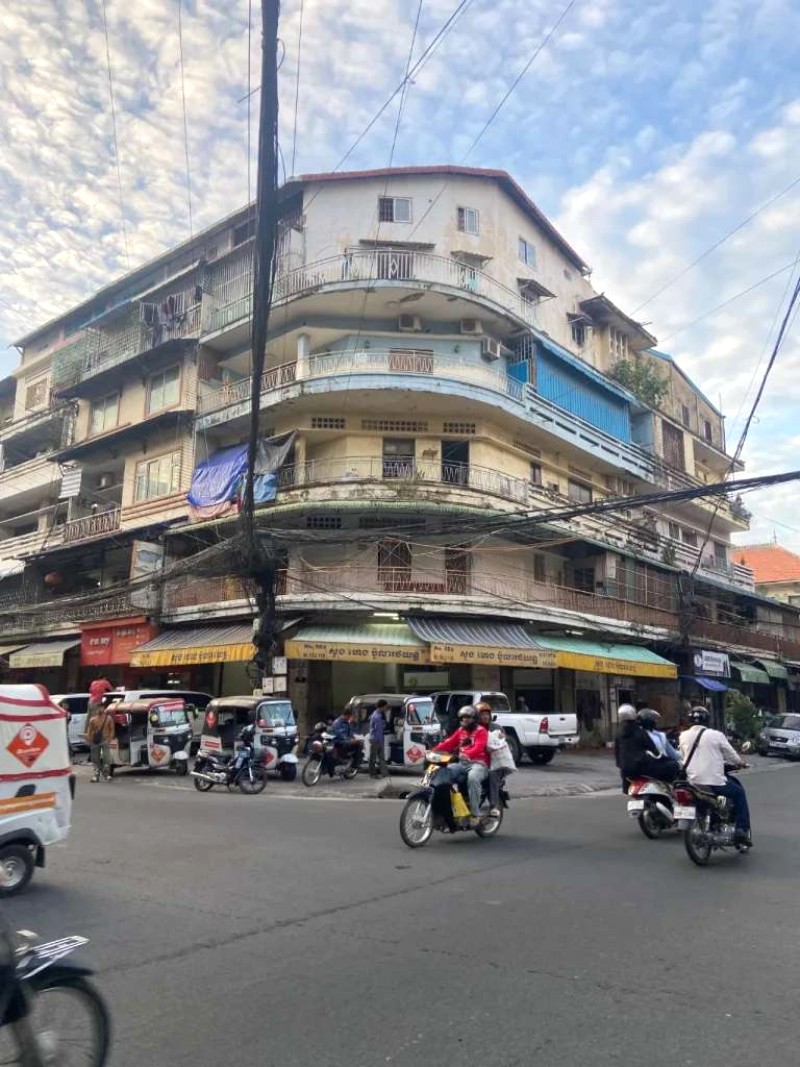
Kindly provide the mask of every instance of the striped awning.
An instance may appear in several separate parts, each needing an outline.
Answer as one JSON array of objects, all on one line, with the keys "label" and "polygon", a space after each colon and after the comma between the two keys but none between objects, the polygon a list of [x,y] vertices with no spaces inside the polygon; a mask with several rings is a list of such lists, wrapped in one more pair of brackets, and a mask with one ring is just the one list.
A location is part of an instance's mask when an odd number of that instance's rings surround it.
[{"label": "striped awning", "polygon": [[752,665],[735,661],[731,661],[731,670],[737,674],[741,682],[748,684],[770,685],[770,678],[766,671]]},{"label": "striped awning", "polygon": [[69,639],[45,641],[29,644],[22,648],[17,645],[18,651],[12,653],[9,657],[9,668],[14,669],[62,667],[65,653],[80,645],[80,638],[69,638]]},{"label": "striped awning", "polygon": [[295,634],[294,638],[285,642],[285,653],[290,660],[324,660],[334,662],[373,662],[397,663],[413,665],[429,663],[428,650],[417,638],[406,623],[367,623],[360,625],[324,626],[320,625],[304,627]]},{"label": "striped awning", "polygon": [[465,619],[442,619],[418,616],[408,618],[408,623],[417,638],[428,643],[430,647],[430,659],[432,663],[468,663],[488,665],[552,669],[557,666],[557,658],[554,652],[543,649],[542,645],[528,633],[523,624]]},{"label": "striped awning", "polygon": [[203,627],[181,630],[168,630],[134,650],[131,655],[131,667],[174,667],[227,662],[245,662],[251,659],[255,650],[252,641],[253,630],[251,624],[216,627]]},{"label": "striped awning", "polygon": [[788,676],[788,668],[782,663],[768,659],[757,659],[753,662],[765,671],[771,680],[787,680]]}]

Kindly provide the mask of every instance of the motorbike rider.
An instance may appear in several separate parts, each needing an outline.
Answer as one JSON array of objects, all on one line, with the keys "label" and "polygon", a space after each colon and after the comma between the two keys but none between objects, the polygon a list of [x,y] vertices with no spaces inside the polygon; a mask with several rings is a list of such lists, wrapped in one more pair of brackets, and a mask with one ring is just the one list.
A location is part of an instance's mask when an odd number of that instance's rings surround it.
[{"label": "motorbike rider", "polygon": [[[674,781],[680,771],[680,763],[662,754],[660,748],[656,745],[643,725],[636,716],[634,708],[630,705],[622,705],[618,712],[625,710],[625,717],[616,741],[617,763],[623,778],[628,780],[643,777],[668,782]],[[630,717],[630,712],[635,713]]]},{"label": "motorbike rider", "polygon": [[733,748],[723,733],[708,726],[710,715],[708,709],[699,706],[692,709],[689,718],[693,725],[681,734],[679,744],[685,763],[688,759],[686,775],[690,783],[708,790],[731,801],[735,826],[734,841],[739,844],[752,845],[749,807],[745,790],[737,779],[726,775],[725,769],[726,763],[735,768],[748,766],[746,762]]},{"label": "motorbike rider", "polygon": [[478,823],[483,785],[489,774],[490,759],[488,749],[488,732],[485,726],[479,725],[477,711],[473,705],[465,705],[458,712],[459,727],[447,738],[435,747],[435,752],[458,753],[459,762],[450,764],[439,771],[436,778],[437,787],[446,783],[460,784],[466,780],[467,785],[472,828]]},{"label": "motorbike rider", "polygon": [[355,737],[354,720],[355,716],[352,708],[346,707],[340,716],[334,720],[330,731],[334,738],[334,753],[337,759],[346,761],[356,756],[358,765],[363,749],[362,742]]},{"label": "motorbike rider", "polygon": [[680,752],[675,749],[667,737],[666,733],[658,728],[661,716],[655,709],[644,707],[638,711],[637,719],[648,733],[656,748],[661,755],[681,763],[682,759]]}]

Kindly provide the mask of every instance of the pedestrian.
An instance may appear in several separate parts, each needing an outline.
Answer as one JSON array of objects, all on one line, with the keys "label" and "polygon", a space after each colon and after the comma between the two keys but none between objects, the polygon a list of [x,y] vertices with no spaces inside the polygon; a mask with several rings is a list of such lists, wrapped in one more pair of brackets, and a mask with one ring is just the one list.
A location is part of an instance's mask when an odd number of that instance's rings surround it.
[{"label": "pedestrian", "polygon": [[89,703],[88,712],[91,714],[97,707],[101,705],[106,694],[113,689],[112,683],[106,677],[99,677],[90,683],[89,690]]},{"label": "pedestrian", "polygon": [[95,769],[95,773],[92,782],[111,781],[110,771],[111,761],[109,746],[114,737],[114,722],[112,712],[100,704],[96,704],[91,714],[87,713],[87,721],[85,729],[85,736],[90,746],[90,757]]},{"label": "pedestrian", "polygon": [[385,699],[378,700],[369,720],[369,736],[370,742],[369,765],[369,777],[380,778],[388,776],[384,747],[386,726],[386,711],[389,706]]}]

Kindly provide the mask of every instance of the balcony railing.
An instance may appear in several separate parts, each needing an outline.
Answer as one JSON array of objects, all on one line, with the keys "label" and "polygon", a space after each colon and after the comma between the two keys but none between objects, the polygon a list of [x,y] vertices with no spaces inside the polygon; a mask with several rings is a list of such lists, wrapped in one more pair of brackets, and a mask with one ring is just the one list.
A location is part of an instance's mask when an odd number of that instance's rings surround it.
[{"label": "balcony railing", "polygon": [[119,507],[65,523],[63,539],[65,543],[71,543],[113,532],[120,528],[120,518],[121,512]]},{"label": "balcony railing", "polygon": [[[527,326],[535,326],[538,318],[536,304],[483,272],[450,258],[416,250],[389,248],[355,249],[279,273],[275,281],[273,301],[279,303],[331,286],[382,285],[402,286],[407,283],[414,287],[421,284],[459,291],[468,299],[489,301]],[[252,249],[219,264],[210,283],[215,305],[211,318],[211,331],[215,332],[251,316],[252,295]]]}]

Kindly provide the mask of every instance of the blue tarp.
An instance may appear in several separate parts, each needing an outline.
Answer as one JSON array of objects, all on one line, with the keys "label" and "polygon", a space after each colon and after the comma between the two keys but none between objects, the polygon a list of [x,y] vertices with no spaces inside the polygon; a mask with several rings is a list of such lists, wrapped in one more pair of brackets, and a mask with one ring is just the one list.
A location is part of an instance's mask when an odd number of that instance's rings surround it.
[{"label": "blue tarp", "polygon": [[238,494],[240,483],[247,469],[247,444],[240,444],[217,451],[195,467],[188,499],[191,505],[198,508],[216,505],[235,500]]}]

